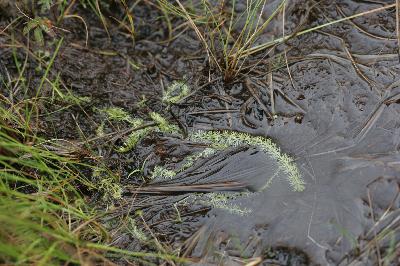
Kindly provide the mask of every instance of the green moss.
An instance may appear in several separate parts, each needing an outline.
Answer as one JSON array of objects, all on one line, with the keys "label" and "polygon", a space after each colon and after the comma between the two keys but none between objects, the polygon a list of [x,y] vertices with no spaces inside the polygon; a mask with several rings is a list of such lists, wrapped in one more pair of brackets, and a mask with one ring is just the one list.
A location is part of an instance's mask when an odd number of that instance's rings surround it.
[{"label": "green moss", "polygon": [[179,132],[179,128],[176,126],[171,124],[163,117],[158,113],[154,112],[151,112],[150,114],[150,118],[156,123],[159,130],[164,133],[175,133]]},{"label": "green moss", "polygon": [[183,165],[178,171],[179,172],[181,172],[191,167],[194,163],[195,162],[201,158],[206,158],[216,153],[218,151],[215,149],[211,148],[207,148],[202,151],[198,153],[193,154],[188,156],[184,159],[185,163]]},{"label": "green moss", "polygon": [[232,203],[232,199],[233,200],[239,197],[244,197],[249,196],[249,193],[243,193],[235,192],[225,193],[220,192],[220,193],[195,194],[193,194],[178,203],[185,205],[191,205],[197,203],[205,206],[209,206],[213,208],[220,209],[224,210],[232,214],[243,216],[247,215],[252,212],[250,209],[243,207],[238,204]]},{"label": "green moss", "polygon": [[154,129],[150,128],[144,128],[142,129],[136,130],[132,132],[122,146],[117,149],[118,152],[123,153],[128,152],[135,148],[138,142],[151,132]]},{"label": "green moss", "polygon": [[111,107],[113,108],[108,108],[102,110],[107,114],[107,115],[110,120],[121,121],[127,122],[131,124],[134,127],[138,127],[143,125],[143,120],[139,118],[134,118],[127,112],[121,108],[115,107]]},{"label": "green moss", "polygon": [[177,173],[175,171],[167,169],[161,166],[156,166],[153,171],[151,178],[152,179],[158,178],[167,179],[171,179],[176,176]]},{"label": "green moss", "polygon": [[190,90],[189,86],[184,82],[182,81],[174,81],[166,90],[163,96],[162,101],[169,104],[178,102],[183,98],[189,94]]},{"label": "green moss", "polygon": [[122,146],[117,149],[117,152],[123,153],[128,152],[135,148],[138,142],[151,132],[153,129],[152,127],[137,129],[138,128],[144,126],[145,124],[144,120],[140,118],[134,118],[127,112],[121,108],[115,107],[111,108],[102,109],[107,115],[110,120],[118,121],[122,122],[126,122],[130,124],[133,130],[127,138]]},{"label": "green moss", "polygon": [[144,242],[148,240],[148,239],[144,232],[139,228],[138,227],[135,220],[133,218],[129,217],[128,218],[128,230],[132,235],[135,238],[142,242]]},{"label": "green moss", "polygon": [[102,169],[98,168],[97,168],[93,170],[93,172],[92,176],[96,179],[98,180],[98,188],[103,194],[103,199],[106,201],[110,201],[120,199],[122,198],[122,193],[123,191],[121,186],[119,182],[116,177],[111,175]]},{"label": "green moss", "polygon": [[102,122],[96,130],[96,136],[101,137],[103,137],[105,135],[104,130],[104,122]]},{"label": "green moss", "polygon": [[90,103],[92,101],[91,97],[87,96],[79,96],[75,95],[70,92],[71,93],[67,93],[69,94],[64,95],[63,100],[68,103],[77,105],[81,105]]},{"label": "green moss", "polygon": [[[121,153],[129,152],[130,150],[134,149],[138,142],[142,139],[152,131],[155,130],[159,130],[160,132],[172,134],[175,133],[179,133],[179,128],[176,126],[171,124],[163,117],[159,113],[151,112],[149,116],[157,125],[152,127],[150,126],[146,128],[136,129],[145,125],[144,120],[139,118],[134,118],[127,112],[121,108],[114,107],[110,108],[103,109],[103,112],[105,112],[110,120],[127,122],[133,127],[133,132],[129,135],[124,143],[117,151]],[[103,128],[99,128],[100,130]]]},{"label": "green moss", "polygon": [[259,136],[253,136],[249,134],[232,131],[198,131],[189,135],[189,139],[194,142],[207,143],[211,145],[211,147],[218,149],[225,149],[229,147],[236,147],[245,145],[257,147],[277,161],[280,170],[284,172],[290,185],[294,191],[303,191],[305,188],[305,184],[298,169],[296,164],[290,156],[281,152],[280,148],[268,138]]}]

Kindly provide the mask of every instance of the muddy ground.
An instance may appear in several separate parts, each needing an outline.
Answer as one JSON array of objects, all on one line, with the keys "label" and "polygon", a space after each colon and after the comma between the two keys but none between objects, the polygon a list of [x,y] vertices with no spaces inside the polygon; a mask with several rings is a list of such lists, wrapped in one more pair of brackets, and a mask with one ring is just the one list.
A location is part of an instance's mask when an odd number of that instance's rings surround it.
[{"label": "muddy ground", "polygon": [[[43,101],[44,110],[40,115],[42,135],[54,139],[65,139],[81,145],[81,149],[103,158],[105,163],[119,175],[124,186],[143,184],[143,179],[128,173],[143,167],[143,174],[148,176],[156,164],[174,165],[197,148],[183,137],[154,133],[144,139],[135,150],[124,154],[117,153],[114,148],[123,142],[127,125],[106,123],[107,137],[94,140],[85,145],[80,144],[96,137],[96,130],[105,118],[97,110],[106,107],[120,107],[137,117],[145,118],[150,111],[159,112],[186,131],[226,129],[270,137],[287,153],[294,157],[306,183],[304,192],[293,192],[282,179],[276,179],[267,190],[249,197],[233,199],[253,212],[241,217],[222,210],[197,205],[181,207],[179,222],[173,204],[177,195],[142,196],[125,190],[123,199],[115,201],[108,220],[110,227],[128,214],[135,216],[138,209],[143,210],[146,225],[162,243],[174,250],[180,248],[183,254],[199,264],[241,265],[243,259],[262,257],[262,265],[375,265],[387,255],[394,242],[399,243],[400,201],[399,195],[400,174],[400,105],[399,59],[396,38],[395,8],[388,9],[334,25],[292,39],[269,52],[263,52],[253,57],[250,62],[262,62],[232,82],[224,82],[220,73],[209,67],[203,48],[193,31],[188,29],[179,37],[169,42],[165,21],[159,19],[160,13],[149,3],[143,2],[134,9],[137,34],[134,43],[128,34],[110,21],[109,36],[95,15],[79,7],[74,11],[84,17],[89,27],[88,45],[85,47],[85,30],[79,20],[65,20],[61,27],[67,29],[64,41],[51,73],[60,73],[60,79],[75,95],[91,97],[91,101],[76,105],[58,101]],[[305,29],[342,17],[384,6],[392,1],[291,1],[287,7],[285,31],[290,32],[298,25]],[[225,157],[225,166],[217,172],[204,160],[204,171],[213,172],[213,176],[236,173],[241,173],[244,180],[256,179],[269,173],[259,152],[239,151]],[[161,101],[163,90],[175,80],[184,80],[194,92],[183,101],[168,109]],[[112,245],[133,250],[154,250],[152,246],[141,244],[128,234],[119,234],[116,229]],[[11,75],[17,73],[10,47],[2,46],[1,61]],[[278,20],[259,42],[281,36],[282,22]],[[33,59],[31,63],[28,78],[33,89],[39,78]],[[87,191],[92,203],[102,205],[102,196]],[[381,241],[376,238],[385,230],[392,231],[391,237]],[[271,119],[264,109],[275,108],[277,116]],[[17,49],[17,55],[22,62],[25,58],[25,50]],[[10,43],[10,36],[2,35],[0,43]],[[117,7],[110,7],[109,13],[124,11]],[[6,26],[10,19],[3,15],[1,24]],[[271,104],[271,88],[275,94],[274,108]],[[50,96],[52,90],[48,85],[43,92]],[[22,35],[14,37],[24,43]],[[176,18],[174,26],[183,22]],[[400,262],[397,257],[392,265]],[[287,54],[287,65],[283,51]]]}]

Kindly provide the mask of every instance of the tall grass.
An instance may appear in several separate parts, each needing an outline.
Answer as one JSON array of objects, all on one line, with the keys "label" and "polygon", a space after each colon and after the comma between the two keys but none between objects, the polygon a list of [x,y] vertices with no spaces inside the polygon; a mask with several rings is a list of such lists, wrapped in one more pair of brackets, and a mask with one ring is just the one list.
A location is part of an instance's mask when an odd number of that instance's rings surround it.
[{"label": "tall grass", "polygon": [[[158,252],[153,253],[124,250],[112,245],[112,238],[102,219],[109,213],[100,207],[105,203],[91,202],[91,193],[106,194],[101,177],[93,178],[92,171],[110,171],[104,167],[104,162],[93,160],[85,163],[68,153],[68,148],[38,136],[41,114],[45,113],[43,102],[49,97],[48,85],[54,77],[59,78],[52,68],[63,42],[63,37],[53,46],[53,55],[46,60],[39,59],[25,45],[15,45],[13,35],[5,34],[12,42],[14,60],[18,73],[9,73],[6,68],[0,69],[8,75],[0,77],[0,263],[8,265],[94,265],[113,264],[108,258],[136,260],[146,261],[155,259],[177,261],[181,260],[175,256]],[[28,70],[36,63],[45,65],[41,78],[37,77],[33,83]],[[26,52],[26,59],[22,64],[16,51],[21,48]],[[63,96],[61,91],[52,94]],[[19,95],[14,95],[17,90]]]},{"label": "tall grass", "polygon": [[2,124],[0,134],[0,232],[0,262],[20,264],[56,265],[68,262],[79,263],[99,257],[92,254],[96,252],[85,247],[85,241],[95,238],[99,241],[105,240],[98,236],[105,236],[103,228],[94,220],[96,212],[88,207],[80,192],[75,188],[80,185],[91,186],[90,182],[81,177],[76,168],[75,163],[67,158],[59,156],[43,149],[38,146],[25,144],[10,135],[22,136],[21,133]]},{"label": "tall grass", "polygon": [[[106,193],[99,185],[100,180],[91,180],[82,174],[84,168],[95,171],[100,168],[95,164],[84,164],[73,157],[61,156],[48,149],[50,142],[33,135],[28,135],[24,130],[24,123],[16,124],[18,117],[14,115],[13,119],[0,120],[0,262],[15,265],[60,265],[65,264],[94,265],[112,264],[107,258],[112,257],[146,261],[150,259],[158,259],[172,261],[183,261],[179,257],[161,252],[153,253],[128,251],[111,245],[112,239],[106,228],[102,223],[102,219],[107,215],[107,211],[99,207],[103,203],[90,203],[90,196],[87,191]],[[2,106],[0,101],[0,113],[8,113],[9,118],[12,114]]]}]

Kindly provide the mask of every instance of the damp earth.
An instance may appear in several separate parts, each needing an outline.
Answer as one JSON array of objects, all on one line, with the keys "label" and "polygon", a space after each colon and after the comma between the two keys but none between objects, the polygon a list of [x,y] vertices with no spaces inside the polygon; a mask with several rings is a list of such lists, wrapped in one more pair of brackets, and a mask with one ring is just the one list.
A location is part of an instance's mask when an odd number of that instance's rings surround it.
[{"label": "damp earth", "polygon": [[[160,241],[189,260],[189,265],[393,265],[399,264],[400,218],[400,104],[399,61],[396,30],[396,12],[394,7],[338,23],[290,39],[250,58],[250,67],[233,80],[227,80],[208,63],[202,44],[187,23],[181,37],[168,40],[168,29],[164,20],[157,20],[161,12],[145,1],[140,1],[133,11],[137,27],[134,41],[115,24],[106,31],[95,15],[82,8],[76,10],[88,24],[88,45],[85,44],[85,29],[79,19],[66,22],[59,27],[68,29],[50,75],[59,75],[59,79],[79,102],[43,101],[46,112],[39,114],[41,135],[51,139],[66,140],[59,145],[68,146],[82,158],[88,153],[95,153],[109,169],[120,176],[122,197],[113,200],[113,210],[105,220],[115,233],[111,242],[114,246],[132,251],[154,250],[130,234],[119,234],[115,227],[121,217],[142,215],[143,223],[138,223]],[[327,21],[386,6],[391,1],[310,1],[294,0],[287,3],[284,28],[280,19],[260,37],[260,44],[282,34],[283,27],[288,33],[299,25],[304,29],[323,24]],[[294,161],[304,183],[304,190],[294,191],[284,171],[279,171],[276,161],[256,146],[240,146],[214,150],[211,155],[194,157],[209,147],[208,143],[191,141],[190,135],[197,131],[238,132],[269,139]],[[121,154],[115,150],[124,144],[131,132],[128,121],[114,122],[102,112],[106,108],[120,108],[132,117],[144,119],[144,127],[155,126],[148,113],[157,112],[178,129],[179,133],[167,133],[155,129],[142,138],[132,150]],[[2,46],[12,37],[0,35],[1,74],[18,73],[13,57],[25,60],[25,51]],[[177,81],[191,90],[185,97],[171,104],[162,100],[167,88]],[[209,193],[221,193],[229,204],[245,211],[240,213],[210,203]],[[102,206],[105,200],[100,194],[83,190],[89,203]],[[156,167],[179,172],[168,177],[151,179]],[[28,70],[31,81],[39,84],[40,76],[28,59]],[[111,20],[112,12],[124,12],[121,8],[112,6],[104,13]],[[8,25],[13,14],[1,17],[1,27]],[[391,264],[382,264],[386,255],[396,257]],[[180,171],[191,155],[195,160],[190,166]],[[51,85],[42,87],[46,96],[51,96]],[[172,20],[173,27],[178,27],[183,21]],[[271,1],[265,8],[276,6],[279,1]],[[101,125],[104,131],[100,138],[96,133]],[[2,95],[10,97],[8,90],[2,89]],[[117,264],[125,264],[123,260],[113,258]],[[81,169],[91,176],[91,170]],[[16,92],[14,98],[22,97]]]}]

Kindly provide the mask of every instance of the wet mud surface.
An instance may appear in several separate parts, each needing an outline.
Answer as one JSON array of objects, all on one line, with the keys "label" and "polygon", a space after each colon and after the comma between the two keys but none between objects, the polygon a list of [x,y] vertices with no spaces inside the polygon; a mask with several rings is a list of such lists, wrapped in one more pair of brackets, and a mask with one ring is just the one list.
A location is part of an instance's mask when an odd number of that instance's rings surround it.
[{"label": "wet mud surface", "polygon": [[[156,19],[159,13],[144,3],[137,8],[138,36],[135,43],[125,34],[111,31],[111,42],[104,30],[92,21],[89,26],[89,48],[85,48],[83,31],[80,23],[72,23],[67,27],[71,32],[67,37],[54,65],[54,71],[75,95],[90,97],[91,101],[78,106],[61,103],[43,103],[49,108],[41,126],[44,135],[79,142],[96,137],[94,132],[105,119],[97,110],[108,107],[120,107],[137,117],[145,118],[150,111],[160,112],[183,130],[183,137],[154,133],[143,139],[135,150],[124,154],[115,153],[115,146],[121,145],[126,136],[127,124],[106,122],[106,133],[111,136],[90,142],[91,150],[105,159],[109,167],[118,173],[125,187],[123,201],[115,204],[120,207],[111,217],[116,220],[129,213],[134,216],[136,210],[141,209],[147,224],[160,240],[175,248],[180,248],[199,265],[243,265],[242,259],[261,257],[260,265],[374,265],[390,249],[391,241],[399,242],[400,204],[399,190],[400,178],[400,98],[399,65],[395,29],[395,9],[389,9],[328,27],[290,40],[287,44],[278,46],[262,63],[233,83],[225,83],[218,73],[210,73],[201,45],[191,31],[170,43],[163,42],[168,35],[165,25]],[[205,148],[185,139],[187,133],[198,130],[232,130],[270,138],[294,159],[306,184],[304,191],[294,193],[283,176],[274,179],[266,190],[257,191],[274,173],[274,165],[257,149],[230,150],[219,153],[213,158],[200,160],[196,175],[189,171],[180,174],[183,179],[199,175],[204,183],[229,179],[244,182],[257,192],[245,197],[233,197],[232,202],[252,211],[242,216],[199,204],[179,207],[179,222],[174,204],[191,193],[183,189],[177,193],[137,194],[128,187],[157,185],[130,174],[135,169],[143,169],[143,176],[150,176],[156,164],[171,167],[181,164],[184,157]],[[377,8],[390,3],[374,1],[291,1],[288,6],[286,27],[289,32],[302,21],[304,29],[324,23],[332,19]],[[164,89],[174,80],[184,80],[192,90],[192,94],[181,102],[168,108],[161,101]],[[147,249],[127,234],[113,240],[114,245],[132,250]],[[13,71],[11,51],[6,49],[1,56],[9,71]],[[378,249],[372,244],[384,230],[393,231],[391,238],[382,239]],[[279,36],[282,26],[280,21],[270,33]],[[185,182],[180,179],[174,179],[168,183],[178,186]],[[284,49],[287,53],[288,68],[285,62]]]}]

